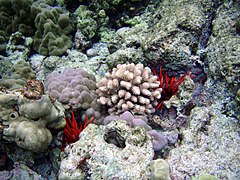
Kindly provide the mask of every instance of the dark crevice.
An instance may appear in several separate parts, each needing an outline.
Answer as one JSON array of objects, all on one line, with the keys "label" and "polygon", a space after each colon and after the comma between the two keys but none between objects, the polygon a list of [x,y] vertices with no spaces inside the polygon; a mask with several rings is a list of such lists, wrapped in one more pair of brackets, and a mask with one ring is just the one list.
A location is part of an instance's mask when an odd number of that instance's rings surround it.
[{"label": "dark crevice", "polygon": [[[209,39],[212,33],[212,27],[213,29],[212,23],[216,16],[216,12],[218,8],[223,2],[222,0],[220,1],[217,0],[212,2],[212,6],[211,10],[208,9],[205,13],[208,18],[206,21],[206,22],[203,28],[202,33],[200,37],[198,48],[199,50],[203,50],[206,49]],[[200,61],[201,60],[203,61],[205,57],[200,57]]]},{"label": "dark crevice", "polygon": [[110,130],[104,135],[104,139],[108,144],[112,144],[118,147],[123,149],[124,148],[126,147],[125,140],[119,133],[117,130],[113,129],[111,130]]}]

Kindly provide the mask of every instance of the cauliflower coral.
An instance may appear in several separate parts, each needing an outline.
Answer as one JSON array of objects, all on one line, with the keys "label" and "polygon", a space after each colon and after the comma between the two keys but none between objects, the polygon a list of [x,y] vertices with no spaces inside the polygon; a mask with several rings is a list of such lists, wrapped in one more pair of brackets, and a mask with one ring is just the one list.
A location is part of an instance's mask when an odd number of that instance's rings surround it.
[{"label": "cauliflower coral", "polygon": [[152,74],[150,67],[145,67],[140,63],[136,65],[132,63],[130,64],[121,64],[117,65],[117,67],[113,69],[111,73],[106,73],[105,77],[97,84],[97,89],[96,91],[99,96],[98,100],[97,100],[100,104],[109,106],[108,112],[111,114],[120,114],[126,111],[129,111],[134,114],[150,114],[154,112],[155,108],[158,104],[158,101],[161,97],[161,93],[162,89],[159,87],[160,83],[157,76]]}]

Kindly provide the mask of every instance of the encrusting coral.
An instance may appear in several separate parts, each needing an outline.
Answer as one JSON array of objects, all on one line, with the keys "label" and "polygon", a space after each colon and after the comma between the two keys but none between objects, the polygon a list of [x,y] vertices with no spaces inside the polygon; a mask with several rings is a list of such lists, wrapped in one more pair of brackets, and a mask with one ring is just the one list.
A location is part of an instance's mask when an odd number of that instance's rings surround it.
[{"label": "encrusting coral", "polygon": [[27,82],[27,81],[35,78],[36,74],[30,66],[31,65],[27,62],[23,61],[19,61],[14,65],[12,66],[11,71],[11,75],[4,75],[0,81],[0,86],[2,86],[10,90],[18,89],[23,87]]},{"label": "encrusting coral", "polygon": [[112,73],[106,73],[105,77],[97,84],[97,89],[96,91],[100,97],[98,101],[100,104],[109,106],[108,112],[111,114],[120,114],[127,110],[132,112],[134,114],[150,114],[156,111],[154,107],[158,105],[157,101],[161,96],[161,88],[159,88],[160,83],[157,76],[152,75],[150,68],[146,67],[144,68],[143,64],[140,63],[136,65],[132,63],[130,64],[120,64],[115,68],[113,68]]}]

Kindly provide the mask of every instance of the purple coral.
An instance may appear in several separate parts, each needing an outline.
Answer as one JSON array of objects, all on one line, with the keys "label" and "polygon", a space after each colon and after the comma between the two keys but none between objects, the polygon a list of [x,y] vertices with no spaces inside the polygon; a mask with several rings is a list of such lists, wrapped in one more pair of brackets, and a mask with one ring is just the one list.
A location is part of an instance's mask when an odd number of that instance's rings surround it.
[{"label": "purple coral", "polygon": [[153,147],[155,151],[159,151],[160,150],[166,145],[167,145],[168,142],[164,136],[155,130],[150,130],[149,129],[148,134],[154,138],[152,144],[153,142]]},{"label": "purple coral", "polygon": [[103,121],[104,126],[105,125],[108,124],[112,121],[117,120],[122,120],[127,121],[128,124],[132,127],[140,126],[145,128],[145,129],[152,138],[153,136],[153,142],[152,140],[153,148],[156,151],[162,150],[161,149],[168,143],[166,138],[157,131],[156,130],[152,130],[152,128],[147,124],[146,120],[143,119],[146,117],[134,117],[129,111],[125,111],[122,115],[118,116],[116,116],[110,115],[106,117]]}]

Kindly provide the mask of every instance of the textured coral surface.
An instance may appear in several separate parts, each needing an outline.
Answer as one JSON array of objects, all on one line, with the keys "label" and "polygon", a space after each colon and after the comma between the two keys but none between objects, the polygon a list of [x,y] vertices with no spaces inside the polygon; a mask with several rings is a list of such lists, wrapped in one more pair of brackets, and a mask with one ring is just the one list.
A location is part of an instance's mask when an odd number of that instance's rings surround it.
[{"label": "textured coral surface", "polygon": [[159,88],[159,83],[156,76],[152,75],[150,68],[146,67],[144,68],[143,64],[135,64],[119,64],[115,69],[114,67],[111,73],[107,73],[103,79],[97,83],[97,88],[98,86],[97,92],[100,97],[98,100],[99,103],[110,107],[108,110],[109,113],[118,114],[122,113],[127,110],[132,112],[134,114],[150,114],[155,111],[154,107],[155,107],[157,103],[157,99],[161,98],[161,88]]}]

